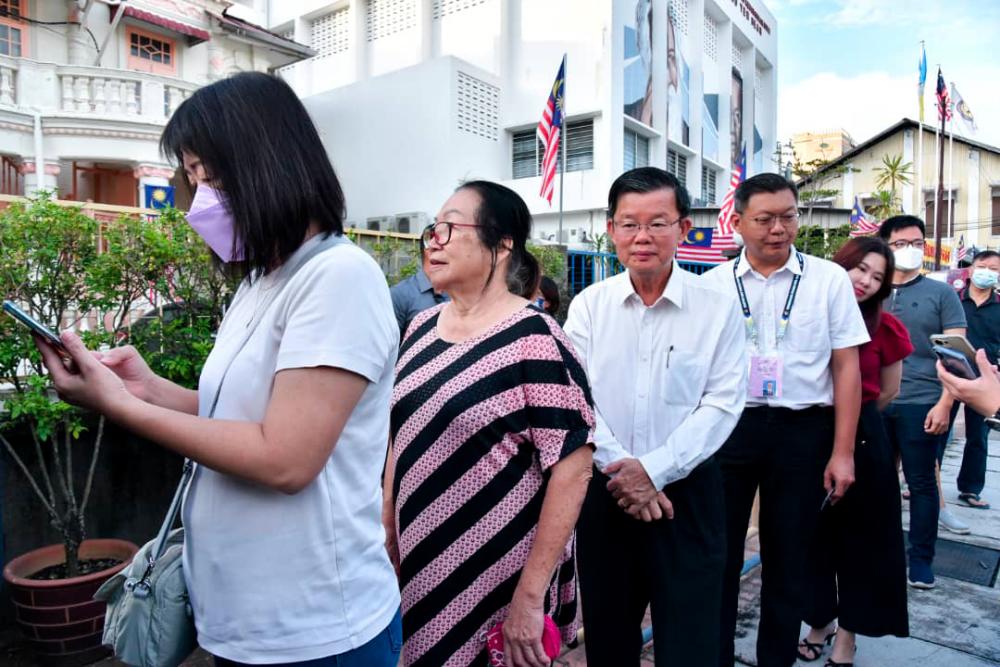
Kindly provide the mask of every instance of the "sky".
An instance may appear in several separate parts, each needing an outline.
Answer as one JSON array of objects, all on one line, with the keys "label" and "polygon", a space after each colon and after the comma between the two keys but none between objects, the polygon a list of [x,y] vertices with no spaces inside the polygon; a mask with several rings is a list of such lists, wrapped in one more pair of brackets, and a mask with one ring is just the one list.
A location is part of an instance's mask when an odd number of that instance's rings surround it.
[{"label": "sky", "polygon": [[[925,92],[925,123],[937,123],[934,98],[938,64],[949,87],[953,81],[975,117],[979,130],[969,138],[1000,147],[1000,54],[995,45],[1000,36],[1000,0],[764,0],[778,22],[778,137],[786,143],[794,132],[845,128],[858,144],[905,117],[918,118],[917,82],[921,39],[925,42],[928,70]],[[955,133],[959,135],[961,123],[955,122]]]}]

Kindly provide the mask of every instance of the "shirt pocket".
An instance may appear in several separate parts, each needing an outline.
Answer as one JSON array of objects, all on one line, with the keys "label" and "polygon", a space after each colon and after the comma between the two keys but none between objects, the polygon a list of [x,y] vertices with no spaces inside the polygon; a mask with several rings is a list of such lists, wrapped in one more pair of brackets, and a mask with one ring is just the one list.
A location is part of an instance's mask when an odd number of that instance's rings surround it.
[{"label": "shirt pocket", "polygon": [[778,347],[799,352],[809,352],[818,351],[828,348],[830,335],[829,326],[825,319],[815,314],[802,312],[796,314],[793,309],[785,337]]},{"label": "shirt pocket", "polygon": [[661,374],[661,394],[663,402],[672,406],[681,406],[692,409],[697,406],[704,391],[707,380],[709,361],[705,355],[676,350],[671,350],[664,358],[664,367]]}]

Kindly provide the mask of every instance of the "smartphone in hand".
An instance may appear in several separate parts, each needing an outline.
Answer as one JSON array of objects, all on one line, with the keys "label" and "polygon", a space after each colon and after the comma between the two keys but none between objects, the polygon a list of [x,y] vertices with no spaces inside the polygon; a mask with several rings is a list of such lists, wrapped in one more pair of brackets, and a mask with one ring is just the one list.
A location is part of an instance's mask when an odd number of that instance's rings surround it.
[{"label": "smartphone in hand", "polygon": [[945,369],[954,375],[963,379],[972,380],[976,379],[979,375],[978,368],[972,365],[964,354],[935,344],[931,349],[941,362]]},{"label": "smartphone in hand", "polygon": [[24,311],[12,301],[8,300],[4,300],[2,309],[52,346],[61,351],[65,352],[65,348],[59,336],[47,327],[36,320]]},{"label": "smartphone in hand", "polygon": [[933,346],[937,346],[961,353],[966,357],[971,365],[975,368],[976,362],[976,351],[966,337],[960,334],[945,334],[934,334],[930,336],[930,341]]}]

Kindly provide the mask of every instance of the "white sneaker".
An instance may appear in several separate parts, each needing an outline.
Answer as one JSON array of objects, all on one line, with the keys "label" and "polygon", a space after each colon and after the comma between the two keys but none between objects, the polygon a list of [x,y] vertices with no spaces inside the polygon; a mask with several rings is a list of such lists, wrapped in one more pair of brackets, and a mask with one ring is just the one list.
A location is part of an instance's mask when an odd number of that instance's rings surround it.
[{"label": "white sneaker", "polygon": [[952,533],[963,535],[970,533],[970,526],[957,518],[946,509],[941,509],[939,516],[939,526]]}]

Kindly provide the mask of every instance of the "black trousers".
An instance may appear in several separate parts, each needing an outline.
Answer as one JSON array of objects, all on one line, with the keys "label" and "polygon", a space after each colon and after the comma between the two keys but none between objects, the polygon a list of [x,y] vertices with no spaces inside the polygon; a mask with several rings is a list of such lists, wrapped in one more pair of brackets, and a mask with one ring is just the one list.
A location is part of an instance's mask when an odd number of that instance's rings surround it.
[{"label": "black trousers", "polygon": [[651,607],[656,666],[713,667],[718,659],[718,623],[725,549],[722,479],[717,461],[709,458],[684,479],[666,486],[663,490],[674,506],[675,518],[645,523],[624,513],[606,488],[609,478],[595,469],[578,522],[577,541],[578,578],[582,605],[587,663],[588,667],[618,667],[639,666],[641,647],[641,623],[647,606]]},{"label": "black trousers", "polygon": [[805,609],[808,553],[825,493],[822,476],[832,449],[834,416],[832,408],[816,407],[799,410],[764,407],[752,407],[745,410],[734,432],[716,455],[721,467],[725,490],[727,545],[721,616],[721,644],[719,666],[732,667],[738,607],[740,575],[744,558],[744,543],[755,492],[760,491],[759,534],[762,569],[761,607],[757,641],[757,667],[790,667],[797,659],[796,649],[800,627]]},{"label": "black trousers", "polygon": [[893,454],[881,417],[873,401],[862,406],[855,449],[855,482],[842,500],[822,513],[810,563],[810,593],[804,620],[813,627],[823,627],[836,618],[841,628],[867,636],[908,636],[906,564],[901,521],[901,503]]}]

